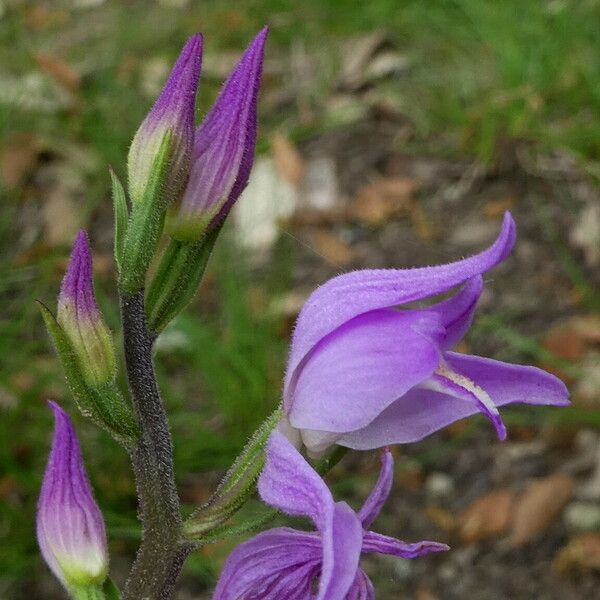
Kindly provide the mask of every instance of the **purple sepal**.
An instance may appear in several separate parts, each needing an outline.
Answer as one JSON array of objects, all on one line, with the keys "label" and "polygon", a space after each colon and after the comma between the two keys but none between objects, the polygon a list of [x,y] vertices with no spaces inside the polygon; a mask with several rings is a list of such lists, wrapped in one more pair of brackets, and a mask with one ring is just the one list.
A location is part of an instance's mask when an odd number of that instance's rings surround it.
[{"label": "purple sepal", "polygon": [[167,225],[167,229],[172,236],[183,241],[193,241],[199,239],[206,230],[214,227],[224,219],[247,184],[254,157],[257,129],[257,102],[261,79],[265,45],[268,32],[266,26],[252,42],[227,80],[216,101],[196,131],[191,171],[187,186],[180,203],[171,208]]},{"label": "purple sepal", "polygon": [[[364,270],[341,275],[327,282],[311,295],[298,317],[289,358],[284,390],[284,408],[289,424],[300,432],[303,441],[311,454],[322,452],[335,443],[357,449],[371,449],[390,444],[416,441],[459,419],[481,411],[492,423],[500,439],[506,438],[506,430],[498,410],[499,406],[516,402],[562,406],[568,404],[568,391],[559,379],[535,367],[512,365],[450,352],[470,328],[483,286],[482,275],[508,257],[515,241],[515,224],[510,214],[506,213],[499,236],[489,248],[478,254],[450,264],[412,269]],[[437,295],[449,292],[459,285],[464,286],[445,300],[419,308],[407,307],[409,303],[433,299]]]},{"label": "purple sepal", "polygon": [[446,545],[428,541],[408,543],[366,530],[377,516],[390,492],[393,473],[393,459],[388,449],[383,453],[381,475],[371,495],[358,515],[344,502],[335,502],[324,482],[282,433],[276,431],[271,434],[267,447],[267,460],[259,481],[259,493],[265,502],[288,514],[309,517],[318,529],[314,532],[299,531],[289,528],[276,528],[262,533],[237,547],[227,560],[214,594],[213,600],[328,600],[368,600],[374,598],[373,586],[359,564],[360,554],[374,552],[407,558],[411,558],[449,549]]},{"label": "purple sepal", "polygon": [[102,317],[95,298],[93,283],[93,272],[92,259],[88,237],[85,231],[81,230],[76,237],[67,271],[63,280],[57,303],[57,321],[69,339],[77,356],[80,368],[88,384],[98,385],[114,380],[116,365],[112,336]]},{"label": "purple sepal", "polygon": [[86,474],[77,437],[69,417],[55,402],[48,402],[55,416],[54,436],[39,498],[37,516],[37,539],[43,557],[55,576],[68,588],[83,587],[102,584],[107,575],[108,567],[108,555],[105,528],[102,514],[94,499],[92,490]]},{"label": "purple sepal", "polygon": [[167,203],[179,198],[187,182],[191,163],[194,140],[196,94],[200,73],[202,50],[202,35],[196,34],[189,39],[182,50],[159,97],[137,131],[131,145],[128,158],[129,193],[134,204],[141,202],[164,136],[170,131],[171,135],[170,160],[164,190],[164,195]]}]

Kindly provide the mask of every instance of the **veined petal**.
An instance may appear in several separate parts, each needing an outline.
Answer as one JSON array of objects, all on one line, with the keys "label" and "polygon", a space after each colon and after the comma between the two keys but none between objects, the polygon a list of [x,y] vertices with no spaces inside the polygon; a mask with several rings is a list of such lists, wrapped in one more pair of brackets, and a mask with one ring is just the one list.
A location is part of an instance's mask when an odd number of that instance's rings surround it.
[{"label": "veined petal", "polygon": [[446,544],[429,541],[422,541],[414,543],[409,543],[390,537],[369,531],[364,534],[362,553],[378,553],[390,555],[408,559],[416,558],[430,553],[446,551],[450,549]]},{"label": "veined petal", "polygon": [[570,404],[568,390],[563,382],[555,376],[539,368],[531,366],[512,364],[482,357],[452,352],[446,352],[444,356],[446,361],[451,368],[472,380],[487,392],[497,407],[512,403],[521,403],[541,405],[566,406]]},{"label": "veined petal", "polygon": [[415,385],[428,378],[438,366],[440,358],[437,339],[443,333],[438,316],[434,311],[400,311],[392,309],[382,309],[361,315],[340,327],[316,346],[301,366],[286,407],[290,422],[296,428],[332,432],[348,432],[365,426],[383,410]]},{"label": "veined petal", "polygon": [[330,526],[334,510],[334,500],[326,484],[283,434],[276,430],[271,435],[267,443],[266,458],[266,463],[258,482],[258,488],[261,498],[268,504],[288,514],[296,516],[305,516],[311,518],[319,530],[323,531]]},{"label": "veined petal", "polygon": [[358,514],[360,520],[364,529],[368,529],[378,516],[391,491],[393,481],[394,465],[394,460],[391,451],[386,448],[381,452],[381,468],[378,480],[371,493]]},{"label": "veined petal", "polygon": [[322,285],[309,297],[298,318],[292,342],[284,389],[284,398],[289,398],[291,386],[301,363],[317,343],[345,323],[357,316],[369,311],[424,299],[446,291],[489,270],[505,259],[512,249],[516,236],[515,225],[511,215],[507,211],[499,236],[493,245],[483,252],[465,259],[444,265],[410,269],[361,270],[339,276]]},{"label": "veined petal", "polygon": [[313,581],[319,574],[322,556],[321,542],[318,536],[288,528],[276,528],[264,532],[243,543],[235,549],[226,561],[212,600],[283,600],[311,600],[313,597],[311,592]]},{"label": "veined petal", "polygon": [[455,295],[447,299],[424,310],[433,310],[440,315],[440,319],[445,329],[445,333],[441,341],[441,346],[443,350],[447,350],[455,346],[463,337],[471,325],[477,303],[483,290],[483,278],[479,275],[469,280],[465,286]]},{"label": "veined petal", "polygon": [[172,201],[179,196],[186,184],[188,178],[194,140],[194,122],[195,102],[201,63],[203,39],[201,35],[196,34],[187,41],[163,88],[162,92],[141,125],[133,139],[128,156],[128,172],[130,196],[134,204],[138,204],[144,199],[144,192],[164,137],[169,131],[171,135],[170,163],[165,184],[165,194],[167,201]]},{"label": "veined petal", "polygon": [[196,132],[190,177],[180,205],[172,208],[167,227],[173,236],[184,241],[198,239],[209,225],[215,225],[224,218],[247,184],[253,160],[256,141],[258,92],[260,85],[264,52],[268,29],[264,28],[250,45],[228,79],[215,103]]},{"label": "veined petal", "polygon": [[355,580],[362,547],[363,531],[360,521],[352,509],[345,502],[338,502],[335,507],[332,521],[322,533],[323,557],[319,591],[316,600],[344,600]]},{"label": "veined petal", "polygon": [[[337,443],[355,449],[371,449],[397,443],[408,443],[417,441],[458,420],[476,414],[479,410],[477,406],[448,394],[418,387],[411,390],[381,413],[377,418],[364,428],[349,433],[340,438]],[[569,405],[567,388],[558,378],[536,367],[510,364],[482,357],[445,352],[444,359],[453,370],[466,376],[487,393],[496,407],[512,403],[522,403],[561,406]]]},{"label": "veined petal", "polygon": [[92,258],[87,233],[82,229],[76,237],[67,271],[63,280],[57,306],[57,321],[69,339],[78,358],[81,369],[88,383],[94,385],[105,383],[115,378],[116,361],[111,333],[103,319],[95,299],[93,283]]},{"label": "veined petal", "polygon": [[354,582],[345,600],[375,600],[375,592],[372,583],[363,570],[359,568]]},{"label": "veined petal", "polygon": [[416,387],[394,402],[375,419],[364,428],[347,433],[338,439],[337,444],[359,450],[365,450],[383,447],[389,445],[410,443],[418,441],[462,418],[475,414],[479,411],[475,405],[435,391]]},{"label": "veined petal", "polygon": [[38,503],[37,522],[37,538],[43,557],[57,578],[67,587],[79,585],[83,586],[102,583],[107,575],[108,557],[104,524],[101,512],[96,503],[85,470],[77,437],[68,415],[57,404],[50,402],[55,418],[54,437]]}]

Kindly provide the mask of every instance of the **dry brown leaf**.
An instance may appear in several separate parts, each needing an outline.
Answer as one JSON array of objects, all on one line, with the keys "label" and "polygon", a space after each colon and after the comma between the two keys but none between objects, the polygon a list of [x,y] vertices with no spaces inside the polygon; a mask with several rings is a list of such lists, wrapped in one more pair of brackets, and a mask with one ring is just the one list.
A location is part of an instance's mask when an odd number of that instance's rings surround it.
[{"label": "dry brown leaf", "polygon": [[475,500],[460,516],[460,537],[464,543],[474,543],[490,537],[498,537],[505,533],[509,526],[514,499],[514,493],[508,489],[499,489],[484,495]]},{"label": "dry brown leaf", "polygon": [[318,230],[313,233],[312,240],[314,246],[317,252],[328,262],[335,266],[342,267],[346,266],[352,262],[354,258],[354,253],[351,247],[343,240],[336,235],[325,230]]},{"label": "dry brown leaf", "polygon": [[397,469],[395,480],[395,484],[402,488],[414,491],[420,490],[423,486],[424,482],[424,475],[422,470],[418,464],[410,464],[401,466]]},{"label": "dry brown leaf", "polygon": [[34,133],[21,132],[10,135],[3,145],[3,149],[0,158],[0,178],[5,186],[11,188],[20,185],[24,180],[27,175],[31,172],[37,161],[41,147],[40,139]]},{"label": "dry brown leaf", "polygon": [[25,11],[25,22],[28,28],[35,30],[42,30],[51,27],[63,26],[70,21],[70,17],[69,12],[65,10],[52,8],[38,4],[37,6],[32,6]]},{"label": "dry brown leaf", "polygon": [[502,217],[505,211],[512,209],[516,203],[516,198],[512,196],[508,196],[506,197],[489,201],[484,204],[482,211],[485,216],[489,218],[497,218]]},{"label": "dry brown leaf", "polygon": [[516,503],[512,527],[511,541],[516,546],[524,545],[548,528],[556,519],[565,505],[566,505],[573,495],[574,481],[572,477],[566,474],[557,473],[546,478],[531,483]]},{"label": "dry brown leaf", "polygon": [[558,358],[571,361],[576,361],[582,358],[586,353],[586,344],[584,339],[571,327],[569,323],[562,322],[551,329],[547,334],[543,342],[543,347],[548,351]]},{"label": "dry brown leaf", "polygon": [[53,191],[48,197],[42,208],[42,214],[45,226],[45,242],[52,247],[60,245],[70,245],[75,236],[82,225],[82,217],[81,212],[72,198],[67,195]]},{"label": "dry brown leaf", "polygon": [[438,600],[438,598],[428,587],[424,586],[420,586],[416,591],[415,600]]},{"label": "dry brown leaf", "polygon": [[425,513],[430,521],[442,530],[448,532],[453,531],[459,524],[455,515],[446,509],[435,505],[429,505],[425,507]]},{"label": "dry brown leaf", "polygon": [[81,85],[81,78],[79,74],[75,69],[60,58],[47,54],[39,53],[35,55],[35,59],[40,69],[46,73],[56,81],[61,86],[72,92],[78,91]]},{"label": "dry brown leaf", "polygon": [[553,562],[553,566],[559,573],[563,574],[574,573],[593,570],[600,571],[600,532],[582,534],[573,538],[567,545],[558,552]]},{"label": "dry brown leaf", "polygon": [[435,228],[429,219],[425,211],[420,203],[415,202],[411,209],[411,219],[413,227],[420,239],[427,242],[431,241],[435,238],[436,234]]},{"label": "dry brown leaf", "polygon": [[304,175],[306,166],[302,157],[294,144],[286,137],[279,133],[275,133],[272,137],[270,142],[274,161],[277,170],[284,179],[294,186],[298,186],[302,180]]},{"label": "dry brown leaf", "polygon": [[418,186],[413,178],[395,177],[376,181],[359,189],[357,194],[349,209],[350,217],[358,221],[374,226],[383,224],[391,217],[406,212],[411,209],[413,196]]}]

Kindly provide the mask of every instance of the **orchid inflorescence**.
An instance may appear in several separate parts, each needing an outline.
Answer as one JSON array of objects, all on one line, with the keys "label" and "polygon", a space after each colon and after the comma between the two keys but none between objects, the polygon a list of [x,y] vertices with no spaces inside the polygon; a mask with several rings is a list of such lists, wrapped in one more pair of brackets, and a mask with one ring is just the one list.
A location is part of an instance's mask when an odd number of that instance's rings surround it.
[{"label": "orchid inflorescence", "polygon": [[[111,171],[115,218],[115,247],[129,395],[118,386],[116,345],[94,297],[91,249],[85,231],[78,234],[58,299],[56,314],[40,303],[41,311],[80,412],[108,431],[129,452],[139,497],[142,542],[122,593],[108,576],[109,562],[104,522],[87,477],[75,431],[67,413],[53,401],[55,433],[40,495],[37,522],[38,541],[44,560],[72,598],[172,599],[176,581],[187,556],[202,544],[262,528],[276,514],[309,519],[315,531],[280,527],[263,531],[237,547],[226,562],[213,596],[214,600],[366,600],[375,598],[374,586],[360,566],[360,554],[381,553],[410,559],[449,548],[434,541],[405,542],[370,530],[392,490],[394,463],[389,445],[415,442],[452,423],[479,412],[489,419],[502,441],[508,433],[497,408],[514,402],[566,406],[569,394],[560,379],[535,367],[515,365],[452,351],[470,327],[483,286],[483,275],[508,257],[516,240],[514,218],[506,212],[497,240],[483,252],[450,264],[410,269],[361,270],[335,277],[317,289],[301,309],[293,335],[281,404],[255,433],[208,502],[183,521],[174,475],[171,435],[153,369],[153,344],[159,334],[195,295],[225,218],[248,182],[256,144],[257,104],[267,31],[265,27],[249,46],[200,126],[195,126],[195,102],[201,63],[202,37],[196,34],[185,45],[162,92],[135,135],[129,152],[127,191]],[[381,471],[376,485],[358,513],[344,502],[335,502],[323,478],[342,448],[360,450],[380,449]],[[231,518],[256,491],[269,509],[259,518],[231,526]]]}]

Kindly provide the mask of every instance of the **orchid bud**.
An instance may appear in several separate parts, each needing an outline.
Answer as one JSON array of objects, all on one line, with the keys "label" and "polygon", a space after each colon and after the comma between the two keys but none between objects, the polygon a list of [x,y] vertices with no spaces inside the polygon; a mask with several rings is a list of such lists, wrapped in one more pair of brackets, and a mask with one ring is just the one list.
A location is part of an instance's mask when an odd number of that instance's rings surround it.
[{"label": "orchid bud", "polygon": [[167,201],[178,196],[186,185],[189,171],[194,140],[194,122],[195,100],[200,70],[202,46],[202,37],[198,34],[191,37],[184,47],[159,97],[136,133],[130,148],[128,159],[129,192],[134,206],[142,202],[149,182],[155,169],[161,146],[166,135],[170,135],[169,157],[163,193]]},{"label": "orchid bud", "polygon": [[261,79],[264,51],[268,29],[264,28],[254,39],[229,77],[215,103],[196,132],[190,176],[181,200],[170,208],[167,223],[167,231],[177,240],[191,242],[199,240],[206,231],[213,228],[223,220],[247,184],[252,165],[256,142],[257,116],[257,99]]},{"label": "orchid bud", "polygon": [[87,384],[96,386],[113,380],[115,376],[116,364],[112,336],[102,317],[95,299],[92,277],[92,258],[86,232],[82,229],[75,240],[69,265],[63,281],[58,301],[57,321],[70,341],[78,360],[80,369]]},{"label": "orchid bud", "polygon": [[50,402],[50,406],[54,413],[55,425],[53,441],[39,499],[37,517],[37,539],[43,557],[51,570],[67,589],[75,591],[101,585],[106,578],[108,570],[108,558],[105,528],[101,512],[94,499],[92,490],[86,474],[77,437],[69,417],[56,403]]}]

